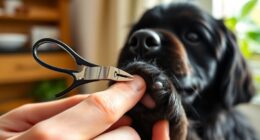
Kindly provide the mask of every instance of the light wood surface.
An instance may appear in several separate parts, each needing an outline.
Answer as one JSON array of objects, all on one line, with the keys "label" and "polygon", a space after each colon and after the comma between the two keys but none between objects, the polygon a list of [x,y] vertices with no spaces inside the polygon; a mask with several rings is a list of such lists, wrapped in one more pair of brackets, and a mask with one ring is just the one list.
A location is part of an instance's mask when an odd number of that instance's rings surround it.
[{"label": "light wood surface", "polygon": [[[31,52],[17,53],[16,52],[10,53],[4,53],[0,52],[0,113],[3,113],[21,105],[32,102],[33,101],[28,95],[32,90],[36,82],[43,80],[49,80],[59,78],[66,78],[68,83],[72,82],[66,75],[49,70],[39,65],[32,57]],[[60,33],[59,37],[62,41],[67,43],[68,45],[72,45],[69,18],[69,12],[70,0],[21,0],[24,4],[24,11],[20,13],[20,12],[14,15],[8,15],[4,14],[0,15],[0,33],[21,33],[29,35],[29,39],[25,46],[24,45],[25,50],[30,50],[32,45],[31,43],[30,36],[31,30],[33,26],[53,26],[58,28]],[[69,55],[65,55],[65,53],[59,52],[47,52],[42,55],[43,59],[56,66],[64,67],[69,68],[74,68],[73,62]],[[0,0],[0,6],[3,7],[4,0]],[[74,90],[74,93],[78,90]]]},{"label": "light wood surface", "polygon": [[[66,77],[66,75],[65,74],[53,71],[39,65],[33,58],[31,54],[14,54],[10,55],[0,55],[0,84],[4,84],[17,83],[34,81],[41,80],[56,78],[62,77]],[[61,67],[62,68],[69,68],[73,69],[73,62],[70,56],[69,56],[64,53],[45,53],[41,58],[50,64]]]}]

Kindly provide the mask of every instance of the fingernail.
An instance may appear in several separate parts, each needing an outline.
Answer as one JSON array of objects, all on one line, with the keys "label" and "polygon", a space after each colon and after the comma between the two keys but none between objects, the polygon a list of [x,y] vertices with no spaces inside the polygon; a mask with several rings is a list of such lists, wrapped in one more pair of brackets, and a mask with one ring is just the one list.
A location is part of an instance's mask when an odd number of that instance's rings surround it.
[{"label": "fingernail", "polygon": [[139,76],[135,75],[134,76],[134,77],[132,81],[130,81],[131,88],[136,91],[140,91],[145,90],[146,86],[146,84],[143,78]]}]

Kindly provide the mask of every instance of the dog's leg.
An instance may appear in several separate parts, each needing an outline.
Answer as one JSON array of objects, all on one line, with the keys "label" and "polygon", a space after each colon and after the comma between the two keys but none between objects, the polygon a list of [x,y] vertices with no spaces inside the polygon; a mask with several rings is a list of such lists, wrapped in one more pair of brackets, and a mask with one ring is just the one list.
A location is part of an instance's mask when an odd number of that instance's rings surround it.
[{"label": "dog's leg", "polygon": [[185,114],[182,114],[180,117],[180,118],[177,123],[172,123],[176,121],[174,119],[177,119],[175,118],[172,120],[170,122],[170,136],[171,140],[185,140],[187,139],[188,127],[188,121]]}]

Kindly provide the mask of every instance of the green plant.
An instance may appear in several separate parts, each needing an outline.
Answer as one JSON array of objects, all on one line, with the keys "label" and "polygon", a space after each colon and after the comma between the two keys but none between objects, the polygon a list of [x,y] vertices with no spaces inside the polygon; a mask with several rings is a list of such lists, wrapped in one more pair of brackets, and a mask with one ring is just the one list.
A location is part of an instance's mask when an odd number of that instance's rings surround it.
[{"label": "green plant", "polygon": [[53,100],[55,99],[55,95],[66,88],[66,81],[63,79],[57,79],[53,80],[50,80],[38,82],[33,89],[32,94],[33,98],[37,101],[48,101]]},{"label": "green plant", "polygon": [[[244,5],[243,5],[239,14],[235,16],[227,18],[225,21],[225,23],[229,28],[231,30],[236,33],[236,34],[238,38],[238,42],[241,50],[243,54],[249,61],[249,63],[253,55],[258,54],[259,56],[260,52],[260,22],[259,15],[260,11],[259,0],[250,0]],[[256,87],[259,93],[260,93],[260,75],[253,73],[254,75],[253,76]],[[252,69],[254,71],[258,71],[256,67],[253,66]]]},{"label": "green plant", "polygon": [[225,21],[225,23],[229,28],[230,29],[237,34],[239,44],[242,52],[245,57],[250,57],[253,53],[260,52],[260,26],[259,17],[254,15],[255,14],[259,14],[258,12],[254,12],[258,9],[259,11],[259,6],[257,8],[258,1],[259,0],[249,0],[241,9],[240,13],[238,15],[231,17],[227,18]]}]

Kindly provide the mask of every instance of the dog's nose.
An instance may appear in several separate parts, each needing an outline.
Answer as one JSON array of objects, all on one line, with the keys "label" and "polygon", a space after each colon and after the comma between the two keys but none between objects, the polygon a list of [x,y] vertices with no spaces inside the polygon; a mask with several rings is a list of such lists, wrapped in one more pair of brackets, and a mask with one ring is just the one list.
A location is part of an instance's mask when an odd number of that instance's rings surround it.
[{"label": "dog's nose", "polygon": [[130,36],[129,41],[130,49],[134,54],[138,54],[142,56],[150,55],[151,54],[155,53],[160,49],[161,45],[161,41],[160,37],[158,33],[152,30],[148,29],[142,29],[135,32]]}]

